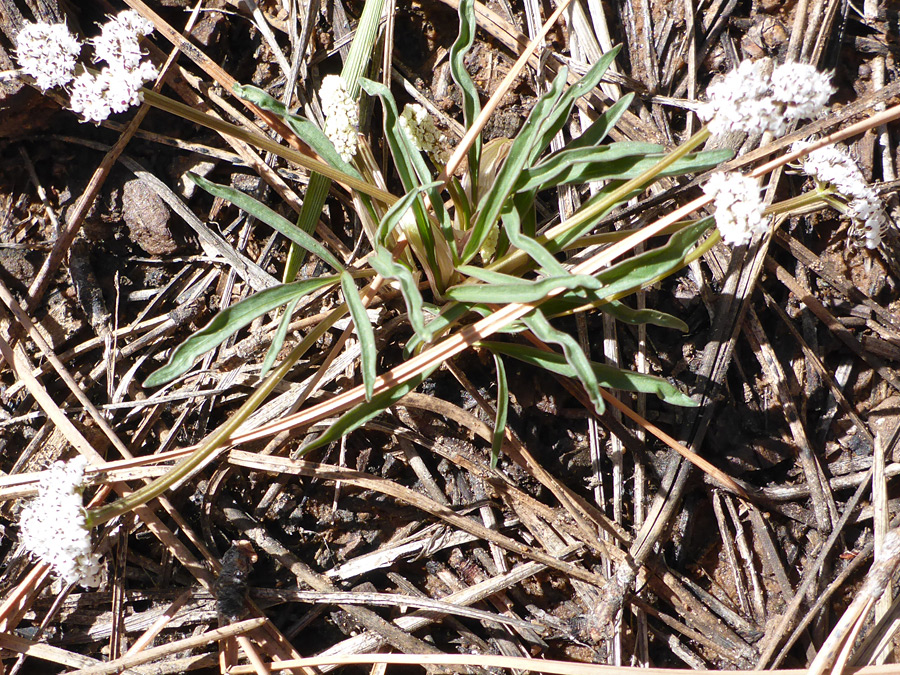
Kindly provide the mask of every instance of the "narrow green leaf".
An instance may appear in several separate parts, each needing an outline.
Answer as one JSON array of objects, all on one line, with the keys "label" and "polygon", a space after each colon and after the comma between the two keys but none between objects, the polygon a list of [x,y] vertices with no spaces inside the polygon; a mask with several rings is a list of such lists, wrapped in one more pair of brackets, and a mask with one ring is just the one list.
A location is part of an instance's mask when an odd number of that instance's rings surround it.
[{"label": "narrow green leaf", "polygon": [[394,229],[402,219],[408,209],[411,208],[414,202],[421,192],[441,184],[437,182],[432,182],[428,184],[407,193],[400,199],[386,212],[379,225],[376,235],[376,241],[383,246],[387,245],[388,238]]},{"label": "narrow green leaf", "polygon": [[[477,23],[474,10],[475,0],[460,0],[458,7],[459,25],[458,37],[450,49],[449,60],[452,78],[460,89],[462,96],[462,104],[465,128],[470,129],[481,110],[479,95],[473,81],[465,67],[464,58],[474,43]],[[479,135],[468,152],[468,165],[472,188],[473,205],[478,203],[478,171],[480,166],[482,141]]]},{"label": "narrow green leaf", "polygon": [[375,254],[370,257],[370,264],[383,278],[396,280],[400,285],[402,294],[407,307],[409,320],[413,329],[425,342],[429,342],[431,338],[431,333],[425,325],[423,309],[423,300],[415,278],[411,270],[402,263],[393,259],[390,251],[382,247],[377,247]]},{"label": "narrow green leaf", "polygon": [[[398,122],[399,114],[395,100],[389,89],[380,83],[361,77],[360,84],[365,92],[371,96],[376,96],[381,100],[384,114],[384,132],[404,188],[407,192],[424,184],[432,182],[432,175],[419,150],[414,147]],[[439,197],[439,192],[435,188],[428,193],[435,205],[435,209],[442,208],[443,201]]]},{"label": "narrow green leaf", "polygon": [[549,276],[560,276],[568,273],[561,263],[537,240],[523,232],[522,224],[527,221],[530,225],[528,229],[533,230],[535,192],[521,192],[513,197],[512,201],[502,210],[503,231],[511,245],[515,246],[530,256],[538,265],[542,273]]},{"label": "narrow green leaf", "polygon": [[485,283],[494,284],[531,284],[530,280],[515,276],[493,271],[488,269],[470,265],[460,265],[457,269],[462,274],[479,280]]},{"label": "narrow green leaf", "polygon": [[[454,176],[449,176],[447,184],[447,188],[456,212],[456,217],[459,223],[459,230],[466,231],[470,228],[472,213],[472,206],[460,181]],[[473,183],[473,190],[474,192],[476,183]],[[473,178],[470,173],[470,178]]]},{"label": "narrow green leaf", "polygon": [[303,446],[297,456],[301,457],[315,449],[329,444],[350,433],[378,415],[392,405],[398,402],[407,394],[428,378],[438,366],[434,366],[421,374],[402,384],[386,392],[373,397],[368,401],[358,405],[338,418],[326,431]]},{"label": "narrow green leaf", "polygon": [[[323,208],[332,183],[330,179],[318,173],[311,173],[310,178],[297,221],[297,227],[303,232],[312,235],[322,214]],[[289,283],[295,279],[305,259],[305,250],[293,243],[289,249],[283,275],[283,281]]]},{"label": "narrow green leaf", "polygon": [[300,298],[293,300],[286,305],[275,333],[260,368],[259,380],[263,379],[274,364],[277,357],[285,341],[290,324],[291,318]]},{"label": "narrow green leaf", "polygon": [[[561,234],[557,235],[554,239],[547,241],[546,246],[550,251],[555,253],[563,250],[572,242],[594,229],[598,222],[607,216],[621,204],[627,203],[631,199],[643,192],[644,188],[636,188],[624,196],[620,201],[608,204],[604,209],[595,214],[589,219]],[[572,218],[578,218],[579,214],[586,212],[605,200],[623,185],[623,181],[611,181],[603,187],[582,206]],[[523,195],[528,193],[519,193]]]},{"label": "narrow green leaf", "polygon": [[361,370],[367,401],[372,399],[376,375],[376,367],[377,357],[374,331],[365,308],[359,295],[354,279],[350,274],[345,272],[341,276],[341,285],[343,294],[356,330],[357,336],[360,342],[361,364]]},{"label": "narrow green leaf", "polygon": [[[234,91],[237,95],[250,101],[261,108],[279,115],[298,137],[306,143],[329,164],[340,171],[360,180],[364,179],[353,165],[345,161],[337,151],[331,141],[318,126],[306,118],[289,112],[285,105],[261,89],[250,85],[235,85]],[[311,235],[319,221],[332,181],[321,174],[312,172],[297,222],[297,229]],[[303,261],[305,249],[292,241],[282,278],[285,283],[293,281]],[[366,195],[359,193],[363,202],[369,210],[373,211],[370,198]]]},{"label": "narrow green leaf", "polygon": [[579,137],[574,139],[567,145],[565,149],[574,149],[599,145],[605,139],[609,132],[627,110],[635,96],[632,92],[624,95],[595,120]]},{"label": "narrow green leaf", "polygon": [[491,458],[491,467],[496,469],[502,448],[507,420],[509,400],[508,385],[505,368],[503,361],[497,354],[493,354],[497,376],[497,399],[495,421],[492,437]]},{"label": "narrow green leaf", "polygon": [[[411,143],[398,123],[399,114],[396,103],[389,89],[380,83],[362,77],[359,82],[363,90],[371,96],[376,96],[381,100],[384,116],[384,133],[405,192],[418,191],[424,183],[434,186],[439,185],[431,180],[432,176],[420,153]],[[430,222],[421,199],[417,198],[413,204],[417,226],[431,270],[440,269],[434,256],[435,242]],[[426,187],[429,199],[434,208],[435,215],[443,227],[449,227],[449,217],[443,208],[443,201],[437,187]],[[451,246],[456,245],[451,241]]]},{"label": "narrow green leaf", "polygon": [[665,312],[653,309],[634,309],[619,301],[610,301],[600,307],[600,311],[611,315],[620,322],[632,325],[650,324],[666,328],[671,328],[686,333],[689,329],[688,325],[681,319]]},{"label": "narrow green leaf", "polygon": [[650,324],[662,327],[676,329],[686,333],[688,326],[682,320],[670,314],[654,309],[643,309],[639,310],[631,308],[619,301],[604,299],[602,292],[570,292],[552,299],[541,305],[544,314],[549,317],[555,317],[569,314],[583,306],[593,302],[602,303],[595,306],[599,311],[609,314],[619,321],[632,325]]},{"label": "narrow green leaf", "polygon": [[[471,305],[467,303],[447,303],[444,307],[434,313],[434,317],[427,325],[427,330],[429,334],[429,340],[447,331],[470,311]],[[404,358],[411,358],[427,342],[420,335],[414,334],[407,342],[403,351]]]},{"label": "narrow green leaf", "polygon": [[342,69],[341,76],[345,82],[350,96],[356,101],[359,97],[360,81],[366,69],[372,62],[377,35],[384,6],[384,0],[365,0],[362,12],[354,34],[354,38]]},{"label": "narrow green leaf", "polygon": [[199,357],[223,343],[228,337],[249,324],[255,319],[276,308],[319,289],[338,283],[338,277],[332,276],[312,279],[273,287],[262,291],[220,312],[203,328],[194,334],[173,350],[166,365],[152,373],[144,382],[144,387],[156,387],[175,379],[188,371]]},{"label": "narrow green leaf", "polygon": [[[656,395],[659,399],[671,404],[686,407],[697,407],[697,403],[663,378],[620,369],[592,361],[590,365],[595,374],[600,385],[620,390],[646,393]],[[522,345],[497,342],[482,342],[482,346],[494,353],[506,355],[565,377],[578,377],[577,372],[567,361],[565,356],[558,353],[546,351]]]},{"label": "narrow green leaf", "polygon": [[602,292],[603,297],[611,297],[627,291],[636,290],[647,283],[682,266],[684,258],[702,235],[714,221],[710,216],[700,220],[671,235],[666,244],[632,257],[603,270],[596,275],[597,280],[604,284]]},{"label": "narrow green leaf", "polygon": [[578,380],[582,383],[598,414],[602,414],[605,409],[605,404],[600,393],[598,380],[590,361],[576,340],[570,335],[553,327],[541,312],[539,307],[535,311],[526,316],[522,320],[537,337],[546,343],[555,343],[562,347],[566,363],[570,366]]},{"label": "narrow green leaf", "polygon": [[226,200],[260,220],[282,234],[293,242],[316,255],[339,272],[344,270],[343,265],[321,243],[267,206],[246,194],[233,188],[213,183],[195,174],[188,172],[189,179],[211,194]]},{"label": "narrow green leaf", "polygon": [[533,163],[537,158],[550,144],[553,138],[564,126],[569,117],[577,99],[592,91],[599,83],[621,49],[621,45],[618,45],[604,54],[600,58],[579,81],[570,87],[560,96],[548,115],[542,119],[540,135],[533,147],[529,156],[529,164]]},{"label": "narrow green leaf", "polygon": [[550,114],[562,94],[566,81],[567,70],[564,66],[552,83],[550,90],[538,100],[512,144],[505,162],[488,192],[481,197],[471,234],[460,257],[463,263],[467,263],[478,254],[493,224],[497,221],[507,199],[518,182],[520,173],[529,161],[532,149],[540,133],[544,119]]},{"label": "narrow green leaf", "polygon": [[495,283],[485,284],[463,284],[447,289],[446,296],[454,300],[466,302],[494,304],[517,303],[528,303],[543,300],[550,291],[561,288],[570,289],[579,289],[584,288],[597,291],[603,287],[595,278],[589,275],[578,275],[566,274],[562,276],[549,277],[523,284],[518,282],[506,284]]},{"label": "narrow green leaf", "polygon": [[[561,151],[537,166],[523,171],[516,189],[522,191],[536,189],[540,190],[564,184],[583,183],[599,180],[631,180],[656,165],[664,156],[654,144],[634,142],[621,142],[604,146]],[[703,171],[716,166],[732,156],[732,150],[725,149],[692,153],[660,172],[659,176],[675,176]],[[644,155],[636,149],[644,145],[648,150]]]}]

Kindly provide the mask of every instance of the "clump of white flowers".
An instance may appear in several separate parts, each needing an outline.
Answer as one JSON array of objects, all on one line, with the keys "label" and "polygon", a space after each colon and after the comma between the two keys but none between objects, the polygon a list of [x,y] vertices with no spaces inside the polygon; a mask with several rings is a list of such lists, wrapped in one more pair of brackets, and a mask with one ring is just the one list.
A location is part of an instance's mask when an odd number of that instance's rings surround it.
[{"label": "clump of white flowers", "polygon": [[342,77],[335,75],[328,75],[323,80],[319,92],[321,106],[325,119],[324,131],[344,161],[350,162],[357,151],[358,137],[358,107],[347,90],[346,84]]},{"label": "clump of white flowers", "polygon": [[421,104],[407,104],[404,109],[398,121],[400,126],[414,147],[429,154],[436,164],[443,164],[446,160],[446,153],[442,145],[446,142],[446,137],[438,130],[430,113]]},{"label": "clump of white flowers", "polygon": [[67,583],[78,583],[84,586],[97,586],[100,582],[100,558],[91,551],[90,531],[86,528],[86,513],[83,507],[81,493],[84,486],[84,474],[87,462],[83,457],[77,457],[67,462],[57,461],[45,473],[38,485],[39,496],[23,508],[20,518],[20,540],[25,548],[51,566],[56,574]]},{"label": "clump of white flowers", "polygon": [[708,88],[708,101],[696,110],[701,118],[708,121],[709,130],[713,133],[740,132],[751,133],[769,131],[777,135],[783,134],[791,122],[801,119],[815,117],[827,104],[828,100],[835,90],[831,83],[831,75],[816,70],[814,66],[793,62],[775,66],[768,58],[755,61],[743,60],[737,69],[730,72]]},{"label": "clump of white flowers", "polygon": [[141,87],[159,74],[150,60],[144,60],[139,40],[153,31],[153,25],[133,10],[125,10],[102,26],[100,35],[89,41],[94,49],[94,62],[104,61],[108,64],[96,75],[86,71],[74,78],[74,70],[81,45],[63,24],[34,23],[26,25],[17,36],[17,59],[23,72],[32,76],[39,87],[46,90],[55,86],[63,86],[71,82],[70,107],[86,121],[100,122],[113,113],[123,112],[142,101]]},{"label": "clump of white flowers", "polygon": [[76,79],[72,87],[70,102],[71,109],[82,116],[84,121],[100,122],[113,113],[119,113],[139,104],[143,99],[141,89],[144,83],[154,79],[159,73],[150,60],[143,60],[139,39],[153,31],[153,25],[133,10],[125,10],[102,26],[100,35],[92,40],[95,62],[104,61],[109,64],[97,75],[85,72]]},{"label": "clump of white flowers", "polygon": [[102,26],[100,35],[90,41],[94,49],[94,62],[105,61],[112,66],[118,66],[124,69],[135,69],[139,67],[143,56],[139,43],[140,38],[150,34],[154,29],[154,25],[133,10],[125,10]]},{"label": "clump of white flowers", "polygon": [[65,85],[73,79],[76,62],[81,49],[81,44],[75,36],[71,34],[65,24],[27,23],[16,36],[16,57],[21,70],[35,79],[36,85],[43,90]]},{"label": "clump of white flowers", "polygon": [[[811,152],[801,160],[801,165],[805,173],[813,178],[822,186],[831,188],[846,201],[844,213],[851,218],[856,234],[864,238],[866,247],[870,249],[877,248],[888,223],[881,201],[873,188],[868,185],[859,167],[846,149],[833,145],[829,145]],[[804,147],[809,143],[798,143],[793,146],[794,150]]]},{"label": "clump of white flowers", "polygon": [[715,220],[723,241],[730,246],[746,245],[755,235],[765,233],[768,228],[768,219],[764,213],[764,206],[759,195],[759,189],[756,180],[736,172],[728,173],[719,172],[712,175],[703,188],[704,193],[714,198]]}]

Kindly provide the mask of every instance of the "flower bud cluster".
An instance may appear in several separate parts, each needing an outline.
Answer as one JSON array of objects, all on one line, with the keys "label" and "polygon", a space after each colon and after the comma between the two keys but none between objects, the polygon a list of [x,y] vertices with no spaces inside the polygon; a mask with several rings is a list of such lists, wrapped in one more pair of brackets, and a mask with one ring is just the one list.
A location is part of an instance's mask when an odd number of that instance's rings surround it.
[{"label": "flower bud cluster", "polygon": [[[830,187],[847,202],[846,214],[850,217],[854,225],[855,233],[864,239],[866,247],[870,249],[877,248],[888,223],[881,201],[874,189],[868,185],[857,164],[846,149],[833,145],[829,145],[811,152],[800,161],[805,173],[814,178],[819,183]],[[805,143],[792,146],[795,150],[809,144]]]},{"label": "flower bud cluster", "polygon": [[730,246],[746,245],[757,234],[764,234],[768,228],[768,220],[764,213],[764,206],[759,196],[759,189],[756,180],[736,172],[728,173],[719,172],[712,175],[703,188],[704,193],[714,198],[715,220],[723,241]]},{"label": "flower bud cluster", "polygon": [[154,26],[133,10],[125,10],[102,26],[100,36],[89,41],[94,49],[94,61],[107,63],[97,75],[85,71],[75,78],[74,71],[81,45],[63,24],[28,23],[17,35],[17,59],[23,72],[34,77],[37,85],[44,90],[57,86],[64,86],[70,84],[70,108],[85,121],[100,122],[113,113],[120,113],[142,101],[141,87],[159,74],[150,60],[144,60],[139,42],[140,38],[152,32]]},{"label": "flower bud cluster", "polygon": [[708,88],[708,102],[698,108],[698,115],[708,122],[709,130],[715,134],[730,132],[761,133],[767,131],[780,135],[784,134],[789,124],[796,120],[815,117],[827,104],[828,100],[835,90],[831,83],[831,75],[816,70],[812,65],[791,62],[776,66],[767,58],[753,62],[746,60]]},{"label": "flower bud cluster", "polygon": [[426,109],[420,104],[407,104],[404,109],[398,121],[405,134],[415,148],[428,153],[437,164],[443,164],[446,160],[443,144],[446,143],[446,138],[437,128],[432,117]]},{"label": "flower bud cluster", "polygon": [[335,75],[328,75],[323,80],[319,92],[322,111],[325,117],[325,125],[323,131],[329,138],[344,161],[350,162],[357,151],[358,135],[358,107],[347,90],[346,84],[342,77]]},{"label": "flower bud cluster", "polygon": [[23,509],[20,516],[20,540],[25,548],[51,566],[59,577],[68,583],[78,583],[84,586],[97,586],[100,582],[100,558],[91,551],[90,533],[86,526],[85,511],[82,505],[82,493],[86,460],[82,457],[77,457],[66,463],[57,461],[45,473],[39,482],[37,498],[29,502]]}]

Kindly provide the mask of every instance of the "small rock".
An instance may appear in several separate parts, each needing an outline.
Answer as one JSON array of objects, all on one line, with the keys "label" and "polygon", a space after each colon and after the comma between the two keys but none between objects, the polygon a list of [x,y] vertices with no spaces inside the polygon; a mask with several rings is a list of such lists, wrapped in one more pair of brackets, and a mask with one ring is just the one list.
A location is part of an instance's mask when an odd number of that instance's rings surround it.
[{"label": "small rock", "polygon": [[125,183],[122,195],[123,218],[129,229],[131,238],[147,253],[154,256],[169,255],[177,251],[179,247],[169,226],[171,214],[167,205],[154,191],[138,178]]}]

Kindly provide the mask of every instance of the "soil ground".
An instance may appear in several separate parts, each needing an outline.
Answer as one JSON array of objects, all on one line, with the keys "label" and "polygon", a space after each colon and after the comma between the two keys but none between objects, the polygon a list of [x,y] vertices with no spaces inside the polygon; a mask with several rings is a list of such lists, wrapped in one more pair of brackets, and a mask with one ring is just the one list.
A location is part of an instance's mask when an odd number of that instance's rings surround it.
[{"label": "soil ground", "polygon": [[[453,359],[389,411],[301,463],[287,461],[316,429],[303,427],[236,446],[157,503],[99,529],[105,579],[97,590],[28,575],[35,565],[18,543],[18,512],[35,490],[32,474],[76,453],[80,439],[103,459],[146,458],[94,476],[86,501],[112,481],[132,489],[163,471],[151,456],[196,445],[231,416],[252,391],[279,317],[270,314],[226,342],[184,378],[160,393],[141,386],[143,379],[217,312],[280,280],[289,244],[269,227],[183,179],[187,170],[252,194],[292,221],[309,182],[306,172],[273,157],[293,205],[213,131],[153,109],[131,136],[132,110],[98,126],[82,123],[55,98],[14,79],[0,80],[0,317],[5,363],[0,375],[1,658],[6,672],[66,672],[119,658],[140,640],[161,646],[257,616],[268,619],[239,640],[180,645],[127,672],[216,671],[221,663],[380,652],[484,655],[481,666],[448,666],[450,672],[499,672],[486,655],[595,664],[711,669],[807,667],[863,589],[881,599],[851,642],[850,663],[895,662],[893,557],[877,556],[900,508],[894,477],[900,472],[900,260],[895,223],[874,251],[857,245],[848,221],[831,209],[780,219],[772,237],[735,253],[719,245],[683,272],[642,292],[639,302],[679,316],[688,331],[621,324],[594,312],[556,323],[584,343],[593,359],[662,376],[703,403],[698,409],[677,408],[654,398],[621,393],[622,402],[735,480],[743,496],[688,463],[644,427],[608,407],[602,416],[589,410],[579,384],[509,362],[509,428],[516,441],[490,470],[491,405],[498,395],[491,355],[472,349]],[[712,81],[744,59],[802,60],[834,72],[834,109],[803,129],[830,133],[897,103],[897,11],[891,3],[575,1],[485,127],[484,139],[513,137],[560,64],[580,73],[595,51],[623,44],[613,72],[590,98],[565,138],[622,93],[637,97],[612,137],[675,147],[699,127],[690,111]],[[290,105],[317,114],[316,84],[339,70],[363,6],[359,2],[277,3],[211,0],[201,7],[188,39],[232,78],[281,97],[301,38],[308,35]],[[448,54],[459,25],[454,0],[398,0],[389,21],[396,101],[428,103],[451,149],[461,136],[461,99],[449,76]],[[528,37],[553,10],[549,3],[506,0],[478,6],[478,38],[465,63],[484,102],[496,91]],[[124,3],[0,0],[0,70],[14,68],[11,47],[20,17],[62,19],[84,37]],[[897,126],[892,123],[852,137],[845,143],[892,215],[897,202]],[[183,55],[162,92],[242,124],[266,126]],[[348,192],[333,186],[319,225],[345,262],[369,253]],[[254,422],[261,426],[295,411],[296,397],[341,335],[334,329],[293,369]],[[607,220],[609,230],[644,224],[700,194],[695,182],[677,178]],[[396,293],[378,306],[379,373],[403,361],[406,307]],[[298,308],[286,344],[293,347],[340,299],[326,292]],[[401,186],[386,160],[379,106],[364,107],[361,126],[394,194]],[[335,396],[362,382],[349,346],[347,360],[329,371],[312,402]],[[789,141],[724,138],[747,169],[788,147]],[[576,190],[539,194],[538,217],[542,225],[591,195]],[[193,7],[179,0],[151,0],[146,7],[181,32]],[[801,193],[806,179],[790,165],[769,188],[776,201]],[[144,45],[158,65],[173,47],[158,30]],[[323,264],[309,260],[300,278],[321,276]],[[123,133],[129,138],[120,156],[107,159]]]}]

